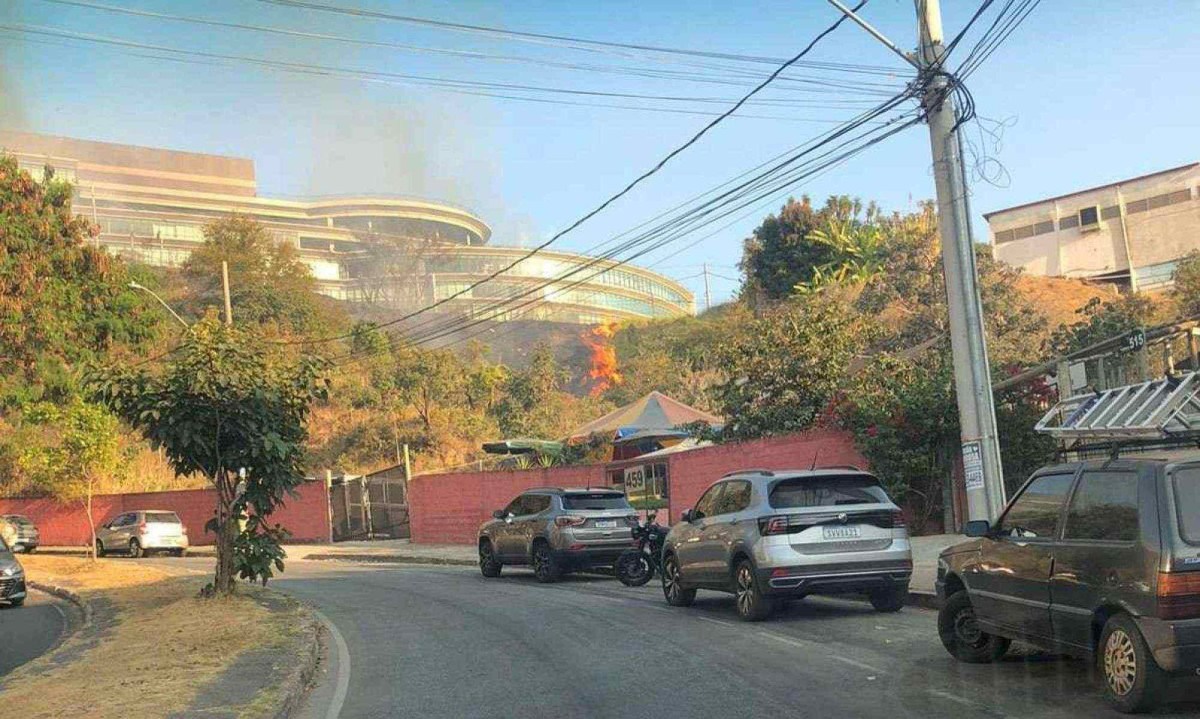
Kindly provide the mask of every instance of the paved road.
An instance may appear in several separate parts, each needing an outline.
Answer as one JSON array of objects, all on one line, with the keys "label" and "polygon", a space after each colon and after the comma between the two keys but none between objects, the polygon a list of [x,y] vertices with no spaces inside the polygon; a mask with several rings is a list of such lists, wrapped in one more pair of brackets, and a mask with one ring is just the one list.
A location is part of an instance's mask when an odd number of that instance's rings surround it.
[{"label": "paved road", "polygon": [[[992,666],[969,666],[952,660],[936,641],[934,612],[908,609],[896,615],[877,615],[866,604],[845,600],[810,599],[790,605],[770,623],[746,624],[735,620],[731,597],[702,591],[694,608],[667,608],[656,584],[630,590],[607,578],[574,577],[552,586],[538,585],[528,572],[507,570],[500,580],[486,580],[474,569],[453,567],[353,565],[324,562],[293,562],[275,586],[317,606],[344,636],[349,655],[349,683],[340,717],[348,719],[383,717],[590,717],[622,719],[640,715],[689,718],[759,716],[922,718],[1004,717],[1045,718],[1116,717],[1099,698],[1089,666],[1083,662],[1027,653]],[[335,695],[338,666],[320,684],[305,716],[324,719]],[[1200,685],[1190,682],[1176,686],[1174,695],[1194,702],[1169,706],[1160,716],[1198,716]]]},{"label": "paved road", "polygon": [[57,642],[66,627],[66,619],[60,602],[46,594],[31,590],[25,603],[22,607],[0,606],[0,676],[8,673],[17,667],[41,655]]}]

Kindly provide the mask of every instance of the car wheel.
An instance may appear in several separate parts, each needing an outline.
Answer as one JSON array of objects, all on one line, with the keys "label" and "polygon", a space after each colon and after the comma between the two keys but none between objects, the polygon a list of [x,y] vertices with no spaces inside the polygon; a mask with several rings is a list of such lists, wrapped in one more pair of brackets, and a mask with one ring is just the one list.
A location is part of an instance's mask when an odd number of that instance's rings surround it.
[{"label": "car wheel", "polygon": [[1165,673],[1158,667],[1134,622],[1127,615],[1119,614],[1108,620],[1101,635],[1098,653],[1099,668],[1104,680],[1106,698],[1119,711],[1127,713],[1140,713],[1150,710],[1157,705],[1165,684]]},{"label": "car wheel", "polygon": [[491,541],[485,540],[479,544],[479,565],[481,573],[484,577],[493,578],[501,576],[502,564],[496,557]]},{"label": "car wheel", "polygon": [[869,593],[868,598],[873,608],[877,611],[883,613],[894,613],[900,611],[904,606],[905,595],[906,593],[903,589],[894,587],[889,589],[879,590]]},{"label": "car wheel", "polygon": [[105,550],[103,542],[97,539],[96,544],[96,557],[105,557]]},{"label": "car wheel", "polygon": [[746,621],[762,621],[771,615],[775,607],[774,599],[763,594],[755,573],[753,564],[748,560],[742,560],[736,567],[734,576],[736,608],[739,617]]},{"label": "car wheel", "polygon": [[680,570],[677,557],[673,554],[667,556],[664,562],[662,576],[662,582],[665,599],[670,606],[684,607],[692,605],[695,600],[697,590],[684,588],[680,579]]},{"label": "car wheel", "polygon": [[145,556],[146,554],[144,550],[137,539],[131,539],[129,543],[129,556],[132,558],[140,558]]},{"label": "car wheel", "polygon": [[36,546],[26,546],[24,549],[24,553],[28,554],[32,554],[36,551]]},{"label": "car wheel", "polygon": [[938,629],[941,641],[948,652],[958,660],[968,663],[988,663],[996,661],[1006,653],[1011,643],[1009,639],[984,632],[979,627],[973,607],[966,591],[962,590],[950,596],[940,611],[938,619]]},{"label": "car wheel", "polygon": [[536,544],[533,550],[532,564],[534,573],[537,580],[542,583],[554,583],[561,577],[562,572],[548,544],[543,541]]},{"label": "car wheel", "polygon": [[173,555],[178,558],[184,558],[187,554],[187,549],[177,549],[173,551]]},{"label": "car wheel", "polygon": [[15,607],[19,607],[23,605],[25,601],[26,597],[20,597],[22,598],[10,600],[10,605],[15,608]]}]

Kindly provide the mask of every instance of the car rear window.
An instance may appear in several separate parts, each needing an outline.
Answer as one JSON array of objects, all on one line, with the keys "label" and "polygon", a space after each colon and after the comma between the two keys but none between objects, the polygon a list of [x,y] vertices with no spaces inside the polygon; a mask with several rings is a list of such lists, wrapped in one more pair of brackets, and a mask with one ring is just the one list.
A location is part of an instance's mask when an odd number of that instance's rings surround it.
[{"label": "car rear window", "polygon": [[172,512],[147,512],[145,515],[147,523],[161,523],[180,524],[181,522],[177,515]]},{"label": "car rear window", "polygon": [[769,504],[774,508],[792,508],[823,507],[844,505],[886,503],[890,501],[885,491],[875,477],[868,475],[857,474],[791,478],[779,481],[772,489],[769,496]]},{"label": "car rear window", "polygon": [[571,510],[592,510],[625,509],[631,507],[625,495],[612,493],[573,493],[563,495],[562,500],[564,509]]},{"label": "car rear window", "polygon": [[1174,487],[1179,528],[1180,533],[1184,540],[1193,544],[1200,544],[1200,467],[1193,466],[1182,469],[1173,473],[1172,483]]}]

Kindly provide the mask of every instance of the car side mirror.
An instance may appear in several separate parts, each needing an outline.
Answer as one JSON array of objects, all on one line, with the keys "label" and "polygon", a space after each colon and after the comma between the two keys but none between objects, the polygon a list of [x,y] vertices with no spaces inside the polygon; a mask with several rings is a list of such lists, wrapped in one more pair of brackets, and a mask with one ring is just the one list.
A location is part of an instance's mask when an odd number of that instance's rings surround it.
[{"label": "car side mirror", "polygon": [[964,534],[968,537],[987,537],[991,535],[992,528],[988,520],[974,520],[967,522],[964,528]]},{"label": "car side mirror", "polygon": [[681,520],[688,523],[692,522],[695,518],[694,510],[688,509],[683,512],[681,516]]},{"label": "car side mirror", "polygon": [[498,519],[504,519],[506,516],[504,510],[494,510],[492,514],[493,518]]}]

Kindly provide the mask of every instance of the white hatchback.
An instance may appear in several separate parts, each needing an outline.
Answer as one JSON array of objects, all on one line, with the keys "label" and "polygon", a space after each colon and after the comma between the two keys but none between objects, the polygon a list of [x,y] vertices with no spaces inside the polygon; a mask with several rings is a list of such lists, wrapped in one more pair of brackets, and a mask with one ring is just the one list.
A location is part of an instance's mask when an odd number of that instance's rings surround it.
[{"label": "white hatchback", "polygon": [[119,552],[128,554],[133,557],[141,557],[153,552],[164,552],[179,556],[185,555],[189,545],[186,527],[174,511],[162,510],[139,510],[120,514],[97,529],[97,553],[102,556],[107,553]]}]

